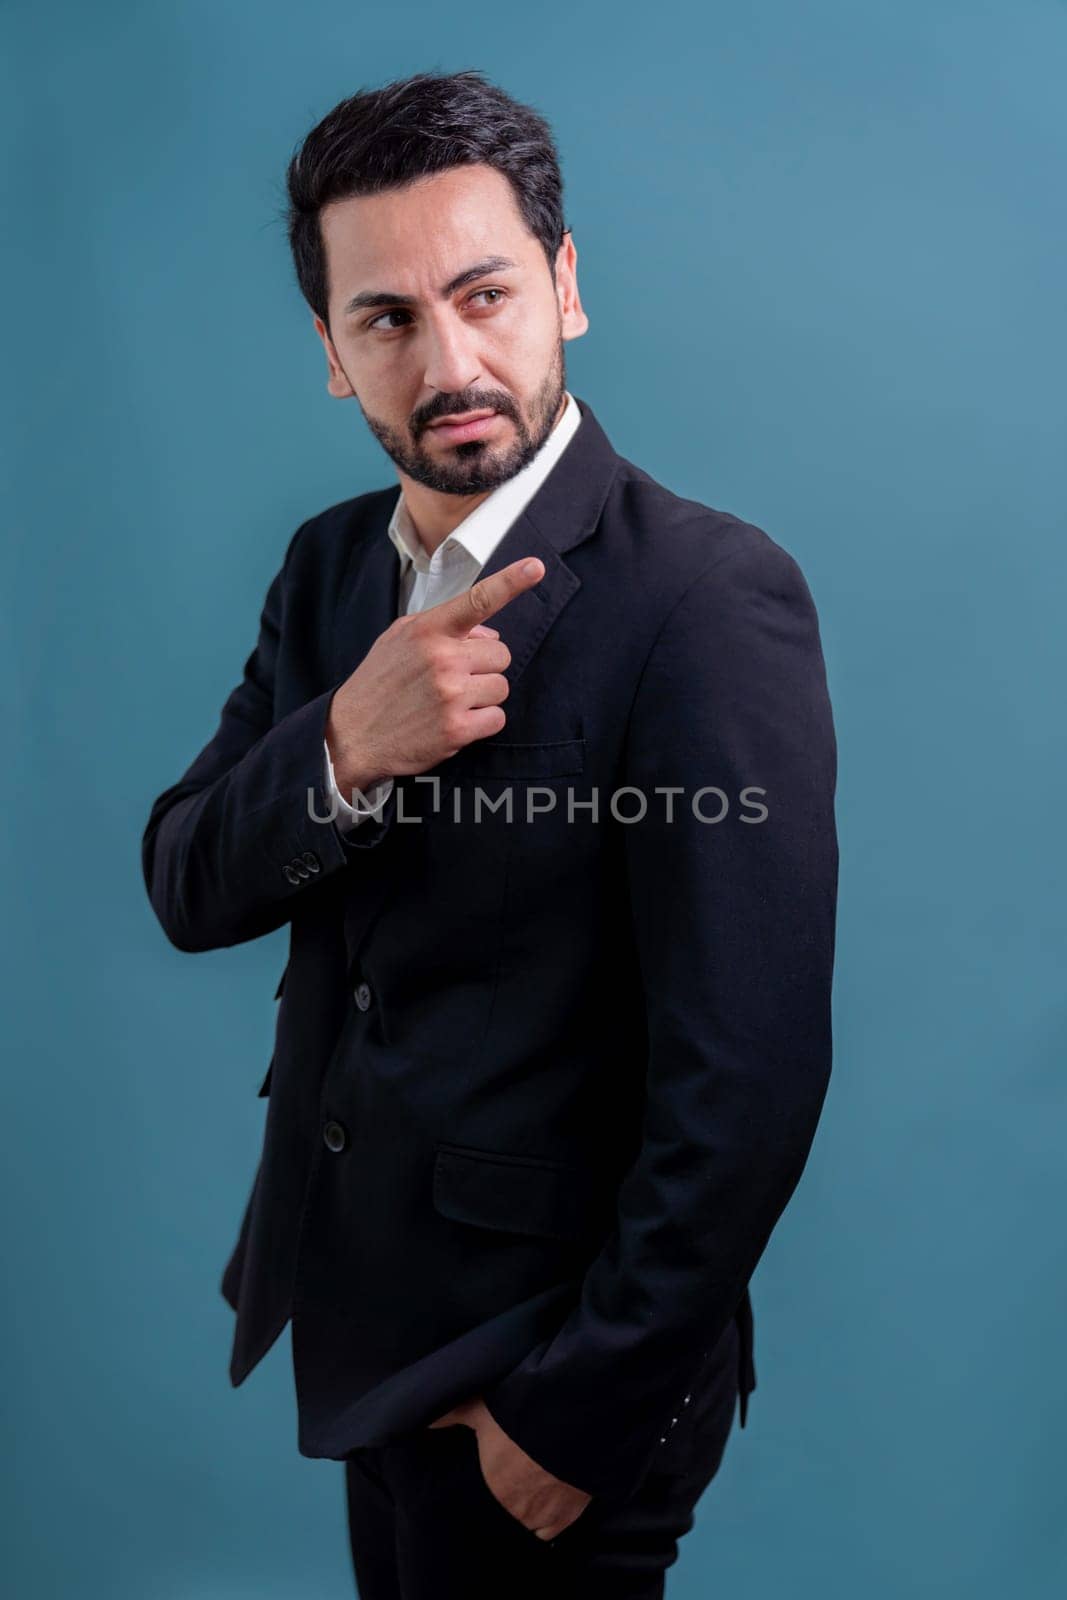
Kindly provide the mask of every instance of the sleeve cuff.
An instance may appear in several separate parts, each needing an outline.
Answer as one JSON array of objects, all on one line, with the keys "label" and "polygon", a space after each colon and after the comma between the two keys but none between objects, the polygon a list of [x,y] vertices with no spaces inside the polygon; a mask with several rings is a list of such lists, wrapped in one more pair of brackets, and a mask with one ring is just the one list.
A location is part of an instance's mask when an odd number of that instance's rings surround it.
[{"label": "sleeve cuff", "polygon": [[380,820],[383,809],[393,790],[394,782],[393,778],[386,778],[371,785],[365,796],[361,794],[351,803],[345,799],[337,784],[328,745],[324,738],[324,752],[327,794],[337,809],[336,824],[343,832],[356,826],[366,818],[371,817]]}]

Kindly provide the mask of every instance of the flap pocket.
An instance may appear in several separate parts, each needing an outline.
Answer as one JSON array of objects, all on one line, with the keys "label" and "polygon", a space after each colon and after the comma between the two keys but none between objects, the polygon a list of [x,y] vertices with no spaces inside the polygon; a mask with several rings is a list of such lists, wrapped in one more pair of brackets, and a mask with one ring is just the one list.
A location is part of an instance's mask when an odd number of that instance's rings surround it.
[{"label": "flap pocket", "polygon": [[550,1237],[580,1239],[590,1231],[595,1212],[593,1187],[589,1176],[580,1168],[546,1158],[482,1150],[438,1141],[435,1151],[433,1178],[433,1199],[436,1210],[451,1219],[485,1228]]},{"label": "flap pocket", "polygon": [[475,740],[452,758],[457,770],[466,778],[500,778],[531,779],[582,773],[585,765],[585,737],[575,737],[559,740],[532,742],[503,741],[495,738]]}]

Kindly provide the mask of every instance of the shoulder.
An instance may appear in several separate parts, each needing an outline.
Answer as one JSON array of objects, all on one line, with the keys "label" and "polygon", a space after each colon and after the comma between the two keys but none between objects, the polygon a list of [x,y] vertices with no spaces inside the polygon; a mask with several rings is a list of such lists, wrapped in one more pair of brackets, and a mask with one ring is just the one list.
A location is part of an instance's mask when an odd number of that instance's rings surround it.
[{"label": "shoulder", "polygon": [[629,460],[622,457],[604,508],[605,551],[622,567],[625,580],[647,596],[662,618],[687,597],[708,604],[739,589],[756,589],[769,594],[808,594],[806,582],[795,556],[761,526],[737,514],[675,493]]},{"label": "shoulder", "polygon": [[384,530],[398,490],[393,488],[371,491],[330,505],[301,522],[289,538],[282,563],[274,581],[289,609],[320,611],[331,604],[340,592],[350,565],[376,534]]},{"label": "shoulder", "polygon": [[344,567],[359,547],[385,526],[398,492],[397,485],[388,488],[370,491],[335,503],[312,515],[300,524],[290,539],[285,558],[287,573],[291,568],[293,576],[305,575],[308,568],[321,573]]}]

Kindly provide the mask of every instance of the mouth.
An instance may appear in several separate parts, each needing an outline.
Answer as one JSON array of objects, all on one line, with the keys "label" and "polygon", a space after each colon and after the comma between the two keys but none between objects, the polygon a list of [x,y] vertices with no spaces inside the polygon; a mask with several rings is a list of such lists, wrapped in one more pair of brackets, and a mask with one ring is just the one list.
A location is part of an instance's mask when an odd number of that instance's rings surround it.
[{"label": "mouth", "polygon": [[456,444],[479,438],[492,429],[501,414],[495,411],[477,411],[463,414],[454,418],[444,419],[430,425],[426,431],[443,444]]}]

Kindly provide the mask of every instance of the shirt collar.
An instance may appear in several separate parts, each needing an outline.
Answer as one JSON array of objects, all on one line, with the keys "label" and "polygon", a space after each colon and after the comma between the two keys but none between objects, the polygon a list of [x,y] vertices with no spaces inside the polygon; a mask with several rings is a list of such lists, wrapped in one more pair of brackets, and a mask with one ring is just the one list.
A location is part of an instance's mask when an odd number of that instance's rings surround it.
[{"label": "shirt collar", "polygon": [[515,475],[498,486],[453,529],[431,558],[422,545],[400,491],[387,530],[400,558],[401,574],[412,563],[419,572],[435,571],[458,560],[471,559],[481,567],[487,562],[497,544],[523,510],[553,468],[581,422],[581,412],[573,396],[565,390],[566,402],[563,414],[531,461]]}]

